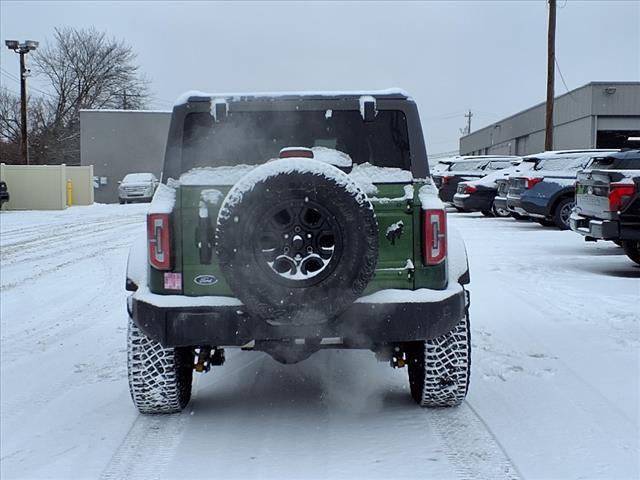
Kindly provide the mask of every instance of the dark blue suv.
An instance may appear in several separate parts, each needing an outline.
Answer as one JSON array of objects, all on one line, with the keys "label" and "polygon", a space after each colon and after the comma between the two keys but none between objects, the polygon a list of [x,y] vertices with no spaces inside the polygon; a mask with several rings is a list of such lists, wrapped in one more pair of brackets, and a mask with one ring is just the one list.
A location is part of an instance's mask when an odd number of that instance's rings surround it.
[{"label": "dark blue suv", "polygon": [[555,158],[547,158],[538,163],[529,174],[526,180],[527,188],[522,191],[520,198],[520,206],[533,219],[546,226],[555,226],[562,230],[570,229],[569,219],[575,204],[575,185],[578,172],[586,167],[596,155],[605,156],[613,151],[594,152],[578,156],[569,156],[559,155]]}]

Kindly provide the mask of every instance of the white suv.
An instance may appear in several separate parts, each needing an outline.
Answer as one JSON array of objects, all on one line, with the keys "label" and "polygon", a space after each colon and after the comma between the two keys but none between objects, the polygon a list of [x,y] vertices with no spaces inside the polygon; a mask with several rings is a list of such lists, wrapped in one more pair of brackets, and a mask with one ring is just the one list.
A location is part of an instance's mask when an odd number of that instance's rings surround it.
[{"label": "white suv", "polygon": [[156,176],[151,173],[130,173],[125,176],[122,181],[119,182],[118,195],[120,204],[136,201],[151,201],[159,182]]}]

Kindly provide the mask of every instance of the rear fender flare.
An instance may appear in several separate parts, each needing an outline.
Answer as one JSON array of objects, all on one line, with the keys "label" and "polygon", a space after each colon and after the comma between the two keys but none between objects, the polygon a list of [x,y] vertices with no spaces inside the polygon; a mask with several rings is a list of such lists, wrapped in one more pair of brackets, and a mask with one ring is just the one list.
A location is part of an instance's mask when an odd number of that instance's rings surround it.
[{"label": "rear fender flare", "polygon": [[147,280],[148,256],[146,240],[146,235],[141,235],[141,236],[134,238],[129,250],[126,272],[126,281],[125,288],[129,291],[136,291],[140,285],[145,285]]},{"label": "rear fender flare", "polygon": [[447,257],[448,269],[448,277],[450,281],[454,280],[460,284],[465,285],[470,283],[470,279],[468,257],[465,243],[459,231],[454,227],[448,226],[448,253]]}]

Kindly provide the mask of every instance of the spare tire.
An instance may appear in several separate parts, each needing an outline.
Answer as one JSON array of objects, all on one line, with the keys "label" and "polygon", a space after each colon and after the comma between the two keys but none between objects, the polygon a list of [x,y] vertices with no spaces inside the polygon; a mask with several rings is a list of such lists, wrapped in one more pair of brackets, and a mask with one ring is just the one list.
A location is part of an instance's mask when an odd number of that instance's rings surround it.
[{"label": "spare tire", "polygon": [[326,322],[339,314],[361,295],[374,274],[378,253],[378,225],[372,206],[362,189],[347,175],[336,167],[311,159],[280,159],[257,167],[244,177],[231,189],[221,207],[216,227],[216,250],[222,272],[231,289],[251,314],[274,324],[294,324],[299,325]]}]

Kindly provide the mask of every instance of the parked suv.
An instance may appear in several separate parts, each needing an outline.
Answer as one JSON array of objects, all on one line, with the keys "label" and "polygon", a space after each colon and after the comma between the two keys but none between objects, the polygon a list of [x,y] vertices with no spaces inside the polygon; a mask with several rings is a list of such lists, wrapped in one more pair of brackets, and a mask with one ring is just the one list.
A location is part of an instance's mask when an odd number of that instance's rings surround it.
[{"label": "parked suv", "polygon": [[486,156],[471,156],[467,157],[461,157],[458,161],[450,163],[448,169],[440,172],[434,176],[435,183],[439,190],[439,197],[442,201],[452,203],[458,184],[462,181],[472,180],[483,177],[495,171],[511,166],[511,161],[518,158],[516,157]]},{"label": "parked suv", "polygon": [[507,206],[512,215],[518,218],[534,218],[542,224],[550,225],[554,224],[563,230],[569,228],[568,220],[573,204],[574,184],[578,170],[584,168],[594,156],[612,153],[618,150],[604,150],[581,150],[551,151],[525,157],[526,161],[534,162],[535,166],[525,175],[510,176],[508,184]]},{"label": "parked suv", "polygon": [[121,204],[137,201],[150,201],[154,194],[159,182],[156,176],[151,173],[130,173],[125,176],[119,184],[118,193],[120,205]]},{"label": "parked suv", "polygon": [[224,347],[263,351],[282,363],[297,363],[322,348],[368,349],[395,367],[407,366],[411,395],[420,406],[453,406],[465,399],[470,375],[469,298],[464,287],[470,280],[463,241],[447,228],[445,210],[429,177],[425,144],[416,104],[402,90],[358,94],[291,94],[276,96],[188,94],[173,109],[164,163],[163,182],[156,192],[147,217],[147,237],[132,247],[127,272],[127,289],[134,292],[129,298],[128,371],[131,395],[137,408],[144,413],[178,412],[185,407],[191,396],[192,370],[205,371],[224,362]]},{"label": "parked suv", "polygon": [[570,218],[571,229],[584,236],[587,241],[608,240],[621,244],[628,256],[636,263],[640,264],[640,150],[629,150],[594,160],[589,169],[579,173],[576,185],[576,206]]},{"label": "parked suv", "polygon": [[467,212],[481,211],[485,216],[491,216],[504,217],[510,215],[506,208],[497,206],[494,201],[498,191],[498,181],[503,180],[507,181],[510,175],[518,174],[529,169],[534,165],[530,162],[523,162],[520,159],[511,161],[511,167],[492,172],[484,177],[476,180],[460,182],[458,185],[457,191],[453,198],[454,205],[460,210]]}]

